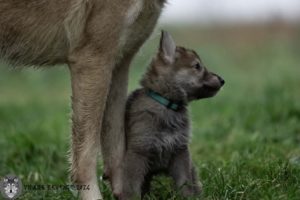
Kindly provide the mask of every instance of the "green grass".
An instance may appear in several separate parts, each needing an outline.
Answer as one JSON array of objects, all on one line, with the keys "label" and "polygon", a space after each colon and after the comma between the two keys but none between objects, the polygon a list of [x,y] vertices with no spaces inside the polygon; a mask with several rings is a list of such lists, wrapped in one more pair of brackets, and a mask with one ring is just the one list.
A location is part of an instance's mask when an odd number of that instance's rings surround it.
[{"label": "green grass", "polygon": [[[223,76],[226,81],[225,87],[215,98],[194,102],[190,107],[193,124],[193,136],[191,146],[192,155],[202,181],[204,191],[201,199],[270,199],[295,200],[300,198],[300,79],[299,34],[270,32],[266,37],[249,34],[236,39],[235,35],[226,37],[226,32],[217,34],[212,31],[198,32],[197,38],[185,37],[184,33],[174,30],[175,38],[182,44],[193,47],[199,52],[209,69]],[[0,69],[0,176],[12,173],[21,177],[23,184],[69,184],[67,155],[70,133],[69,121],[70,105],[70,85],[67,70],[63,67],[58,67],[47,70],[26,69],[21,71],[14,71],[2,65]],[[155,49],[157,42],[157,37],[150,41],[138,56],[132,67],[130,78],[130,90],[136,88],[140,78]],[[160,176],[153,183],[153,190],[147,199],[180,199],[176,192],[172,190],[170,180]],[[25,191],[21,199],[76,199],[70,191]],[[100,180],[105,199],[112,199],[110,191],[106,184]],[[201,33],[204,39],[199,39]]]}]

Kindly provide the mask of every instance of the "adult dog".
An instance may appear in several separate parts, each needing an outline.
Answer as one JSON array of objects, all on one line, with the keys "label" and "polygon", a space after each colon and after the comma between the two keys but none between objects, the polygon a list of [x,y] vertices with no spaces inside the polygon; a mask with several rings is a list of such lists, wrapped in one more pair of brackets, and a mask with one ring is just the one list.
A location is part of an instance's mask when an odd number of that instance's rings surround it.
[{"label": "adult dog", "polygon": [[114,178],[117,174],[124,151],[124,110],[125,106],[128,74],[128,69],[132,59],[140,47],[149,36],[154,28],[166,0],[0,0],[0,57],[13,65],[30,66],[46,66],[66,63],[69,67],[72,84],[72,122],[71,177],[75,184],[90,186],[90,190],[85,190],[80,192],[81,199],[87,200],[102,199],[97,183],[97,176],[96,172],[97,156],[101,146],[106,174],[114,186]]}]

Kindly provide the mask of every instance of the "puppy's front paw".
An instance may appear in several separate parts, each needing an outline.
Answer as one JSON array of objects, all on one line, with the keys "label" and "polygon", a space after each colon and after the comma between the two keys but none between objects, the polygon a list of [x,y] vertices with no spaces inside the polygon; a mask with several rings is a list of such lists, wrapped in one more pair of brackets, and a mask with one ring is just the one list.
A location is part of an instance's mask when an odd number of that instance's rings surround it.
[{"label": "puppy's front paw", "polygon": [[202,185],[200,182],[196,184],[192,184],[183,186],[181,192],[183,196],[187,198],[188,197],[193,197],[200,196],[202,192]]}]

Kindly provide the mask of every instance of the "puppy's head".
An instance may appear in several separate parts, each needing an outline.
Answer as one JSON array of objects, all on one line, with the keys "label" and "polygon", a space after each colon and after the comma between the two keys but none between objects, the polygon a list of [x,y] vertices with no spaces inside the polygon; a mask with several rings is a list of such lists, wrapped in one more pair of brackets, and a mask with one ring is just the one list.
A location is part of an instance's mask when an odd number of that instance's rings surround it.
[{"label": "puppy's head", "polygon": [[212,97],[218,92],[225,82],[220,76],[212,72],[207,69],[198,55],[195,51],[191,50],[181,47],[177,47],[171,35],[166,32],[162,32],[159,51],[153,62],[151,66],[152,70],[156,76],[161,77],[160,79],[165,79],[178,87],[185,92],[188,101],[204,98]]}]

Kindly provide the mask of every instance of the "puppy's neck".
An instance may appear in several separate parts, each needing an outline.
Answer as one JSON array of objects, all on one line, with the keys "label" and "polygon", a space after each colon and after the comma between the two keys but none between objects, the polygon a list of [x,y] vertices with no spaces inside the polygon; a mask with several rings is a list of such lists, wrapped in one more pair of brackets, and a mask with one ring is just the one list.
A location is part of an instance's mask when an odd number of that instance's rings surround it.
[{"label": "puppy's neck", "polygon": [[144,78],[142,79],[141,84],[145,89],[154,91],[163,97],[173,102],[175,102],[179,103],[184,106],[188,103],[186,95],[184,91],[169,79],[164,79],[157,77],[150,76],[146,74]]}]

